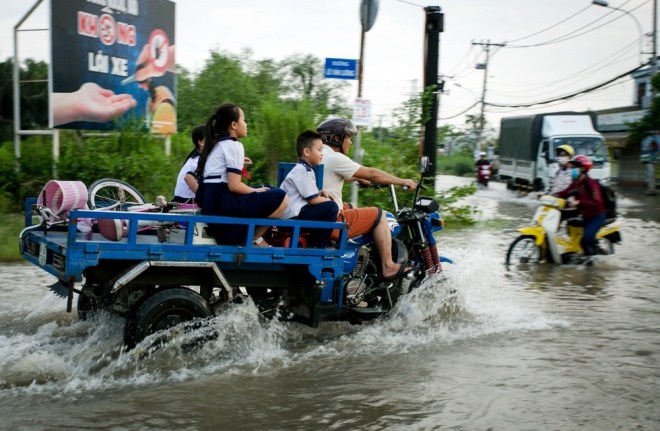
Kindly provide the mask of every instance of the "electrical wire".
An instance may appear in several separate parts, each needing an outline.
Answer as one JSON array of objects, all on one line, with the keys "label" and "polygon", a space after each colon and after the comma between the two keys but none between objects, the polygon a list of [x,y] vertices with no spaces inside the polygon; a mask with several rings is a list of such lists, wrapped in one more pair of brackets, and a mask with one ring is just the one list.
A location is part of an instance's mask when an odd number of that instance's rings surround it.
[{"label": "electrical wire", "polygon": [[[612,54],[608,57],[568,76],[550,83],[522,85],[523,89],[502,91],[496,87],[504,85],[511,86],[516,84],[500,82],[496,80],[490,80],[489,83],[493,85],[489,92],[501,96],[508,97],[516,97],[511,95],[525,93],[528,98],[541,97],[550,92],[556,93],[561,90],[572,86],[585,78],[590,76],[594,73],[593,69],[598,68],[603,62],[607,62],[607,66],[611,67],[637,56],[635,53],[631,54],[629,48],[636,44],[635,42],[629,44]],[[544,89],[548,89],[544,93],[532,95],[530,93],[539,91]],[[555,85],[566,81],[570,81],[559,87]]]},{"label": "electrical wire", "polygon": [[582,94],[588,93],[606,86],[616,81],[629,75],[645,66],[645,64],[636,67],[613,78],[607,81],[571,94],[544,101],[522,104],[501,104],[488,102],[484,102],[485,105],[496,107],[504,107],[517,108],[530,107],[538,105],[542,105],[561,100],[567,100]]},{"label": "electrical wire", "polygon": [[612,10],[607,14],[572,32],[557,38],[535,44],[525,45],[514,45],[508,44],[504,46],[507,48],[527,48],[543,46],[564,42],[591,32],[608,24],[622,18],[625,15],[643,6],[651,0],[646,0],[646,1],[627,11],[626,14],[618,16],[597,26],[579,33],[578,32],[601,20],[613,12]]},{"label": "electrical wire", "polygon": [[454,115],[448,117],[438,118],[438,120],[447,120],[452,119],[464,114],[479,104],[480,102],[478,99],[477,101],[467,108],[460,112]]},{"label": "electrical wire", "polygon": [[578,15],[588,9],[592,5],[587,5],[587,6],[570,16],[562,20],[557,23],[536,32],[526,36],[516,39],[506,42],[511,43],[516,42],[533,37],[554,28]]}]

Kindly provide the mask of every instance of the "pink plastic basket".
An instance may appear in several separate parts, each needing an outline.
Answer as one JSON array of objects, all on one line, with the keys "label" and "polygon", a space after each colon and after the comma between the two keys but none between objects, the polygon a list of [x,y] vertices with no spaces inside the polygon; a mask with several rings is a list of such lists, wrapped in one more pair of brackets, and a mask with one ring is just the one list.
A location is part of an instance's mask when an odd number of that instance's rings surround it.
[{"label": "pink plastic basket", "polygon": [[[38,198],[38,204],[45,206],[51,210],[54,214],[60,218],[66,218],[70,210],[77,209],[87,209],[87,202],[88,196],[87,189],[84,183],[79,181],[66,181],[50,180],[44,187]],[[51,222],[58,220],[48,220]]]}]

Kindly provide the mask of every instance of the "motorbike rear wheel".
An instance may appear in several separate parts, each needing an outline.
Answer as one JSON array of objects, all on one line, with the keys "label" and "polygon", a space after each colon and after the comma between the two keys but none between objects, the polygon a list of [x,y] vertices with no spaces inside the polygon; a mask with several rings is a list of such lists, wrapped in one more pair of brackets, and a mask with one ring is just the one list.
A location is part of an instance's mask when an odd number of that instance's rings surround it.
[{"label": "motorbike rear wheel", "polygon": [[536,241],[534,236],[526,235],[521,235],[513,241],[508,250],[506,257],[506,266],[508,269],[511,265],[526,264],[536,264],[540,262],[542,257],[542,248],[536,245]]}]

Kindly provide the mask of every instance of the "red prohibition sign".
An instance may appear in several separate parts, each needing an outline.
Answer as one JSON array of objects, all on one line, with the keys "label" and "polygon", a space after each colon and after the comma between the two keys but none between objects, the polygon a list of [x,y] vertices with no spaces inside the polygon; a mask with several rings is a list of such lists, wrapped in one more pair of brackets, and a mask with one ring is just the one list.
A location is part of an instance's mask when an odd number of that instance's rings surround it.
[{"label": "red prohibition sign", "polygon": [[98,31],[101,42],[105,45],[110,45],[114,44],[116,36],[116,26],[114,18],[111,15],[105,14],[100,17],[99,22],[99,27]]},{"label": "red prohibition sign", "polygon": [[169,55],[170,55],[169,48],[169,40],[165,32],[159,29],[154,29],[149,37],[149,59],[155,70],[163,73],[167,71],[170,62]]}]

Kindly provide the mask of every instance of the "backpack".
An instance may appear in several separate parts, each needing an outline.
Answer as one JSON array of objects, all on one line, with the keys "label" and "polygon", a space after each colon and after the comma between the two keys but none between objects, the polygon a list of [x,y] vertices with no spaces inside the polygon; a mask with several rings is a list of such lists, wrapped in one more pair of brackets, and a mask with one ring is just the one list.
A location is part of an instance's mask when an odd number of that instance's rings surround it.
[{"label": "backpack", "polygon": [[616,193],[610,187],[598,182],[600,189],[606,213],[606,219],[616,218],[617,214],[616,207]]}]

